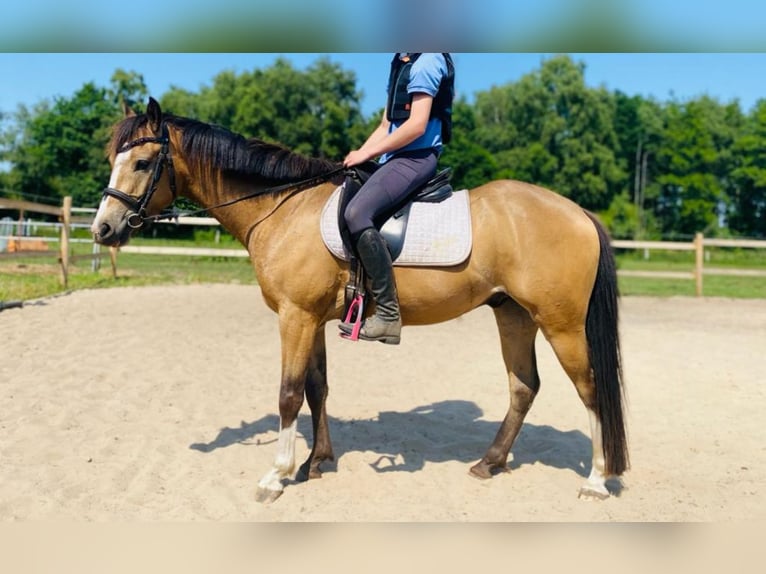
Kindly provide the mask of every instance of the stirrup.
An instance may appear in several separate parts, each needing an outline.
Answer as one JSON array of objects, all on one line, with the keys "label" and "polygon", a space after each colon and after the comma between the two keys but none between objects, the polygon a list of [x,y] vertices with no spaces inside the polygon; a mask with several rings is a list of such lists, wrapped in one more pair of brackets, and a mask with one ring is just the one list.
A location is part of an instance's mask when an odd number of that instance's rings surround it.
[{"label": "stirrup", "polygon": [[[391,322],[381,319],[377,315],[373,315],[364,320],[360,330],[357,331],[355,339],[352,339],[352,332],[358,327],[358,323],[343,322],[339,325],[342,337],[352,340],[375,341],[386,344],[399,345],[401,338],[400,334],[401,330],[401,320]],[[398,324],[398,329],[393,333],[382,332],[376,335],[370,334],[367,330],[370,322],[375,322],[376,320],[385,324],[394,325]]]},{"label": "stirrup", "polygon": [[364,298],[362,294],[357,294],[353,299],[350,305],[346,316],[343,322],[347,325],[351,325],[351,330],[349,334],[342,330],[345,325],[341,326],[342,331],[340,334],[341,337],[352,341],[358,341],[361,327],[363,322]]}]

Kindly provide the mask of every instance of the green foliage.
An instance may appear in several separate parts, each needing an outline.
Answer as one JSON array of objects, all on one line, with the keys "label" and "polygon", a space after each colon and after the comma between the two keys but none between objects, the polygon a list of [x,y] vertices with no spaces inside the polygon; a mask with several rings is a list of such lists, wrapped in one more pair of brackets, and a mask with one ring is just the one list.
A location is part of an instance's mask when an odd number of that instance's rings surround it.
[{"label": "green foliage", "polygon": [[664,234],[674,233],[689,236],[700,230],[711,236],[717,232],[721,207],[727,204],[731,190],[729,179],[734,167],[732,149],[743,120],[738,108],[726,107],[707,97],[681,104],[672,101],[666,108],[664,136],[657,152],[657,158],[661,172],[657,179],[660,189],[656,211],[658,217],[662,222]]},{"label": "green foliage", "polygon": [[605,89],[587,89],[584,80],[584,66],[576,64],[565,55],[546,60],[539,71],[526,75],[516,83],[494,88],[477,96],[476,111],[477,122],[476,141],[496,157],[499,175],[528,181],[551,188],[589,209],[605,209],[617,192],[624,176],[615,156],[618,140],[614,129],[615,101]]},{"label": "green foliage", "polygon": [[11,163],[12,168],[8,176],[9,184],[22,195],[50,201],[59,202],[64,196],[71,195],[76,206],[94,206],[109,175],[109,167],[105,159],[104,148],[108,140],[110,127],[119,117],[116,93],[87,83],[70,98],[57,97],[52,103],[44,101],[31,110],[23,106],[16,112],[16,126],[3,134],[4,152],[0,158]]},{"label": "green foliage", "polygon": [[637,206],[629,199],[626,193],[624,193],[614,197],[608,209],[600,214],[601,220],[610,230],[612,237],[616,239],[623,238],[633,238],[639,223],[639,215]]},{"label": "green foliage", "polygon": [[472,139],[471,134],[475,131],[476,120],[473,109],[463,100],[457,100],[453,106],[453,138],[450,144],[446,146],[445,150],[440,159],[440,167],[450,167],[453,171],[452,179],[455,189],[478,187],[494,178],[496,171],[496,163],[492,155]]},{"label": "green foliage", "polygon": [[311,156],[340,159],[367,134],[360,134],[362,119],[360,102],[361,96],[357,90],[355,75],[326,58],[321,58],[305,71],[296,70],[287,59],[279,58],[271,68],[258,69],[238,75],[231,71],[223,71],[214,78],[212,86],[203,88],[197,95],[173,87],[161,100],[164,108],[179,115],[184,115],[221,125],[249,137],[278,142],[299,153]]},{"label": "green foliage", "polygon": [[759,100],[752,114],[746,121],[741,135],[733,147],[734,163],[735,167],[732,171],[732,179],[735,184],[731,193],[730,214],[730,225],[745,235],[766,237],[766,100]]},{"label": "green foliage", "polygon": [[121,104],[123,103],[135,109],[142,102],[146,101],[149,95],[143,76],[135,72],[129,72],[118,68],[114,73],[111,78],[112,85],[111,96],[113,103]]}]

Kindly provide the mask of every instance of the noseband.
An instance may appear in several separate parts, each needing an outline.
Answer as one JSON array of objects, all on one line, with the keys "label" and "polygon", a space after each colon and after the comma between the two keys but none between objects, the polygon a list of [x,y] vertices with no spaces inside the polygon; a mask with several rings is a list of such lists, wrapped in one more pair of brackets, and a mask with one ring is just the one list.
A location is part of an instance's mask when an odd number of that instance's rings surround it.
[{"label": "noseband", "polygon": [[169,149],[169,139],[167,126],[164,121],[161,125],[161,135],[157,137],[142,137],[128,142],[119,148],[117,154],[123,153],[135,147],[149,143],[161,143],[161,149],[156,161],[152,178],[146,192],[138,198],[132,196],[120,190],[108,187],[103,190],[103,197],[113,197],[121,201],[131,210],[127,217],[127,225],[133,229],[140,229],[149,218],[147,209],[152,198],[157,189],[158,184],[164,168],[167,167],[170,188],[174,201],[176,197],[175,173]]}]

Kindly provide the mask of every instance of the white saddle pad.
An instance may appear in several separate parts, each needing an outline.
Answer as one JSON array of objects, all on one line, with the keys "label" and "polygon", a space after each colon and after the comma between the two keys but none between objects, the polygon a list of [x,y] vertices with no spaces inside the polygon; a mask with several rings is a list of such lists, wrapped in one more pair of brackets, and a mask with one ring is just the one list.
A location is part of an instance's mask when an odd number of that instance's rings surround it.
[{"label": "white saddle pad", "polygon": [[[457,265],[466,260],[472,249],[472,237],[469,199],[467,190],[456,191],[447,199],[438,203],[416,202],[412,206],[402,251],[393,264],[401,266],[448,266]],[[322,238],[329,251],[339,258],[347,261],[348,257],[341,238],[338,225],[338,205],[341,190],[340,186],[328,200],[321,215],[320,226]]]}]

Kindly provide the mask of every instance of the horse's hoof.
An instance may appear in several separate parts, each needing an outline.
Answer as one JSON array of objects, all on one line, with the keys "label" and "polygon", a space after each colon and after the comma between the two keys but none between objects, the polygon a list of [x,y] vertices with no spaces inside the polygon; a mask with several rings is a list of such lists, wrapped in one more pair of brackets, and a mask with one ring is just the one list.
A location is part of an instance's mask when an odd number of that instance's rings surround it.
[{"label": "horse's hoof", "polygon": [[474,477],[483,480],[488,479],[492,477],[491,466],[481,461],[470,468],[469,474]]},{"label": "horse's hoof", "polygon": [[590,485],[584,485],[580,490],[578,496],[579,499],[590,500],[596,500],[600,501],[610,498],[610,494],[608,490],[604,487],[597,487]]},{"label": "horse's hoof", "polygon": [[471,476],[484,480],[485,479],[489,479],[498,474],[511,472],[506,463],[499,464],[497,463],[492,463],[481,460],[470,469]]},{"label": "horse's hoof", "polygon": [[256,491],[255,497],[257,502],[265,504],[270,504],[277,500],[282,494],[284,490],[273,490],[261,487],[259,487]]}]

